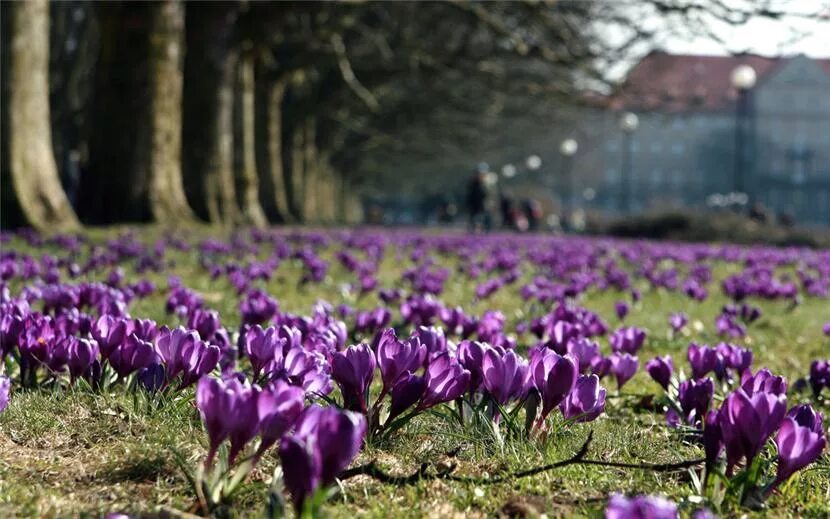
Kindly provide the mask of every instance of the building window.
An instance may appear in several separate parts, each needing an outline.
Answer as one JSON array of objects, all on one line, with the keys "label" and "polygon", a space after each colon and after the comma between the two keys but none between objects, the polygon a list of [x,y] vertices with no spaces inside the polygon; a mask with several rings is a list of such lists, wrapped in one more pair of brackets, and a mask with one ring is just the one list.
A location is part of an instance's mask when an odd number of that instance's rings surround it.
[{"label": "building window", "polygon": [[671,174],[671,183],[676,187],[674,188],[679,188],[683,183],[683,172],[679,170],[674,170]]},{"label": "building window", "polygon": [[685,145],[682,143],[674,143],[672,146],[672,153],[678,155],[684,153],[685,149]]},{"label": "building window", "polygon": [[677,117],[673,119],[672,124],[672,128],[680,130],[685,128],[685,122],[682,117]]},{"label": "building window", "polygon": [[606,143],[606,150],[610,152],[615,152],[619,150],[619,144],[617,140],[618,139],[613,138],[609,139]]},{"label": "building window", "polygon": [[658,142],[653,142],[650,147],[652,153],[660,153],[662,150],[662,144]]},{"label": "building window", "polygon": [[651,172],[650,178],[650,182],[653,187],[659,187],[659,186],[661,182],[661,171],[658,169],[653,169]]},{"label": "building window", "polygon": [[617,183],[619,180],[619,174],[617,169],[613,168],[608,168],[605,172],[605,178],[608,183]]}]

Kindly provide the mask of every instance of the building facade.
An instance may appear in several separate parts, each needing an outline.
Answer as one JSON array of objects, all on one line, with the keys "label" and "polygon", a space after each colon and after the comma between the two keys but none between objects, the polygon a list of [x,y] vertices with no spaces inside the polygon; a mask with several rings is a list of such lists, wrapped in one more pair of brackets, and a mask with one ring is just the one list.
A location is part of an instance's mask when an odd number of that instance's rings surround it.
[{"label": "building facade", "polygon": [[[830,224],[830,61],[798,56],[787,58],[767,58],[753,55],[727,57],[675,55],[656,52],[646,57],[632,69],[619,94],[604,104],[601,130],[593,147],[601,158],[593,160],[601,169],[599,178],[594,177],[597,192],[596,205],[604,210],[635,212],[651,209],[677,207],[702,207],[741,185],[750,202],[761,203],[769,213],[786,214],[803,223]],[[742,110],[738,111],[739,92],[731,83],[732,72],[738,65],[750,65],[758,77],[753,87],[747,90]],[[619,119],[625,111],[638,115],[639,125],[627,135],[620,129]],[[735,159],[740,147],[744,156],[743,162]],[[743,178],[736,184],[738,173]]]}]

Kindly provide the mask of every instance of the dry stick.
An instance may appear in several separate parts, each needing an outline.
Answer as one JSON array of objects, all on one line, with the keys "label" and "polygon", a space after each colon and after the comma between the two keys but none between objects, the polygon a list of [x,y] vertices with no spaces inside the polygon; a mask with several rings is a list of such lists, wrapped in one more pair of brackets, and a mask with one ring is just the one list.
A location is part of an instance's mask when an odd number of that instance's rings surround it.
[{"label": "dry stick", "polygon": [[456,464],[434,473],[428,472],[429,464],[424,462],[417,471],[411,475],[401,476],[390,475],[378,467],[375,461],[344,471],[339,479],[343,480],[360,475],[366,475],[384,483],[399,485],[408,485],[424,480],[444,479],[454,481],[481,484],[494,484],[535,475],[540,473],[570,465],[581,464],[648,470],[659,472],[669,472],[687,468],[703,463],[705,459],[697,459],[680,462],[656,464],[648,463],[630,463],[585,459],[594,433],[591,432],[578,452],[570,458],[546,465],[493,478],[479,478],[453,475]]}]

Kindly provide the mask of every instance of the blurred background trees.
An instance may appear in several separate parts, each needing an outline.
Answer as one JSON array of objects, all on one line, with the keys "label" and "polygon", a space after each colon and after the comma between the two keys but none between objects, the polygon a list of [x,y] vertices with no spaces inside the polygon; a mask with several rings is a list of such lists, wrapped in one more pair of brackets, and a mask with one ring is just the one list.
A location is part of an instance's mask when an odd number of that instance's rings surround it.
[{"label": "blurred background trees", "polygon": [[[568,118],[568,109],[586,98],[585,91],[609,91],[608,67],[635,52],[644,53],[655,40],[640,11],[622,3],[584,1],[518,2],[178,2],[35,2],[3,3],[3,225],[68,226],[83,223],[206,221],[216,223],[263,226],[269,223],[347,221],[355,218],[358,191],[367,184],[376,188],[442,193],[463,183],[477,153],[496,146],[506,149],[555,117]],[[711,12],[733,24],[750,17],[782,15],[760,1],[727,8],[718,0],[698,2],[651,0],[643,2],[653,14],[679,20],[684,30],[707,30],[700,12]],[[614,26],[616,39],[601,35]]]}]

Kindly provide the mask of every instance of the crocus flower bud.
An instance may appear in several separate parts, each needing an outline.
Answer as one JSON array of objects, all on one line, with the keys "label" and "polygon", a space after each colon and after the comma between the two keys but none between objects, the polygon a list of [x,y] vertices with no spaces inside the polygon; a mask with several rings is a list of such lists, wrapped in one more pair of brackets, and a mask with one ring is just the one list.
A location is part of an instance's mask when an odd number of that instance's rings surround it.
[{"label": "crocus flower bud", "polygon": [[769,369],[763,368],[753,375],[745,371],[741,386],[749,395],[759,392],[773,393],[779,395],[786,395],[788,383],[786,379],[781,376],[776,376],[771,373]]},{"label": "crocus flower bud", "polygon": [[113,317],[109,315],[103,315],[92,325],[91,334],[98,344],[103,358],[108,358],[113,350],[122,344],[127,339],[127,322],[122,319]]},{"label": "crocus flower bud", "polygon": [[702,378],[708,373],[716,370],[721,362],[721,359],[716,349],[706,345],[699,345],[695,343],[691,343],[688,347],[687,353],[687,357],[691,367],[693,378]]},{"label": "crocus flower bud", "polygon": [[811,388],[815,396],[818,397],[822,389],[825,388],[830,387],[830,360],[816,360],[811,363],[810,370],[809,380]]},{"label": "crocus flower bud", "polygon": [[626,302],[622,301],[617,301],[614,306],[616,315],[620,321],[624,320],[629,312],[629,306]]},{"label": "crocus flower bud", "polygon": [[731,468],[744,456],[748,466],[761,449],[766,441],[779,425],[786,412],[786,396],[763,392],[758,392],[750,396],[742,389],[738,389],[729,395],[721,406],[719,419],[727,456],[727,472],[731,472]]},{"label": "crocus flower bud", "polygon": [[610,340],[612,351],[632,354],[636,354],[642,346],[646,338],[646,332],[640,328],[632,327],[622,327],[611,335]]},{"label": "crocus flower bud", "polygon": [[499,404],[503,405],[514,399],[520,399],[525,395],[528,379],[528,363],[513,351],[509,351],[501,356],[496,350],[490,349],[485,352],[482,363],[483,383],[487,391]]},{"label": "crocus flower bud", "polygon": [[677,505],[661,497],[651,496],[638,496],[631,498],[627,498],[620,494],[614,494],[611,498],[606,509],[605,514],[605,519],[675,519],[679,518]]},{"label": "crocus flower bud", "polygon": [[574,388],[559,405],[561,412],[566,419],[573,420],[577,422],[586,422],[593,421],[603,412],[605,405],[606,393],[606,389],[599,385],[599,378],[595,375],[586,376],[582,374],[577,380]]},{"label": "crocus flower bud", "polygon": [[133,333],[125,340],[123,344],[114,349],[110,354],[109,361],[115,371],[123,378],[133,372],[146,367],[155,362],[158,356],[152,344],[139,338]]},{"label": "crocus flower bud", "polygon": [[792,418],[800,425],[808,428],[818,433],[823,432],[823,414],[815,410],[809,404],[803,404],[793,407],[788,411],[786,416]]},{"label": "crocus flower bud", "polygon": [[390,390],[406,372],[414,372],[422,367],[427,353],[427,349],[416,336],[405,341],[399,341],[395,336],[393,328],[383,332],[382,338],[378,342],[377,357],[384,389]]},{"label": "crocus flower bud", "polygon": [[281,438],[284,433],[288,431],[303,410],[305,393],[302,388],[290,385],[284,381],[278,379],[260,392],[257,401],[257,408],[262,442],[258,450],[258,456]]},{"label": "crocus flower bud", "polygon": [[679,387],[679,401],[687,424],[693,425],[701,421],[705,415],[708,409],[714,393],[714,384],[709,377],[698,380],[693,379],[682,382]]},{"label": "crocus flower bud", "polygon": [[455,358],[451,357],[448,353],[442,353],[431,360],[424,376],[426,386],[422,397],[417,407],[418,410],[423,410],[445,402],[451,401],[461,396],[470,387],[470,371],[462,367]]},{"label": "crocus flower bud", "polygon": [[7,408],[10,400],[11,382],[10,378],[4,375],[0,375],[0,414]]},{"label": "crocus flower bud", "polygon": [[205,465],[210,466],[218,448],[225,439],[230,439],[229,463],[232,464],[238,454],[244,447],[259,431],[259,418],[257,402],[260,390],[257,386],[252,386],[236,377],[223,380],[210,377],[201,377],[196,392],[196,402],[209,437],[209,450]]},{"label": "crocus flower bud", "polygon": [[707,413],[704,423],[702,438],[705,454],[707,464],[711,465],[716,461],[723,449],[723,444],[718,411],[712,410]]},{"label": "crocus flower bud", "polygon": [[67,347],[68,358],[67,363],[71,377],[74,379],[84,375],[91,366],[98,356],[99,350],[97,342],[93,340],[81,339],[72,337]]},{"label": "crocus flower bud", "polygon": [[788,479],[792,474],[817,460],[821,455],[826,445],[826,439],[823,431],[817,432],[808,427],[800,425],[793,417],[785,417],[780,427],[775,442],[778,448],[778,469],[773,488]]},{"label": "crocus flower bud", "polygon": [[339,385],[344,398],[344,408],[365,413],[367,409],[368,392],[373,378],[376,365],[375,354],[368,345],[362,344],[348,348],[342,352],[337,352],[332,355],[331,363],[332,369],[332,377]]},{"label": "crocus flower bud", "polygon": [[387,422],[389,422],[401,414],[408,408],[420,400],[424,392],[425,386],[425,381],[423,377],[417,376],[410,373],[405,373],[394,386],[391,391],[391,402]]},{"label": "crocus flower bud", "polygon": [[618,390],[622,388],[634,375],[638,369],[639,363],[637,357],[627,353],[614,353],[610,356],[611,366],[610,371],[615,377],[617,381]]},{"label": "crocus flower bud", "polygon": [[661,385],[666,390],[667,390],[673,374],[673,362],[671,356],[667,355],[663,357],[656,357],[646,363],[645,368],[654,381]]},{"label": "crocus flower bud", "polygon": [[533,385],[538,391],[541,397],[542,407],[539,419],[544,420],[553,409],[562,402],[567,395],[573,390],[577,379],[577,361],[570,355],[561,356],[553,351],[543,348],[535,351],[530,363],[530,375]]},{"label": "crocus flower bud", "polygon": [[579,373],[584,373],[591,368],[592,361],[601,355],[599,344],[586,338],[579,338],[568,342],[567,347],[567,353],[571,354],[578,362]]},{"label": "crocus flower bud", "polygon": [[263,328],[258,324],[249,328],[244,334],[241,341],[241,348],[249,358],[253,369],[253,377],[256,381],[262,372],[271,372],[275,358],[282,358],[282,351],[287,341],[280,337],[278,330],[274,327]]},{"label": "crocus flower bud", "polygon": [[347,411],[342,411],[332,407],[323,408],[313,404],[303,412],[297,421],[294,435],[282,439],[279,452],[284,472],[285,481],[297,509],[301,511],[304,500],[313,493],[319,485],[329,485],[351,462],[360,450],[366,431],[366,421],[361,415]]},{"label": "crocus flower bud", "polygon": [[688,317],[684,313],[680,312],[676,312],[669,315],[669,324],[673,332],[677,333],[685,327],[688,322]]}]

